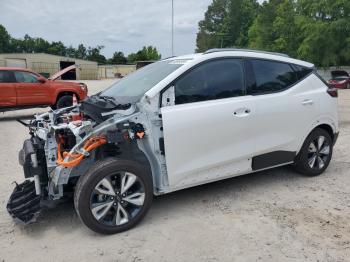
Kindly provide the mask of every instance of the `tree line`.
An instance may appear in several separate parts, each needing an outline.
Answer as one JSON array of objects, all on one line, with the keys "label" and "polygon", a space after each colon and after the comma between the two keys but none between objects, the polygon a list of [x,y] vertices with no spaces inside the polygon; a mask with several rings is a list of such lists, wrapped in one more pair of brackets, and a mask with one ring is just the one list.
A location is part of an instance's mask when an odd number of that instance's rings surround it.
[{"label": "tree line", "polygon": [[199,22],[199,30],[196,43],[198,52],[202,52],[210,48],[227,47],[248,48],[285,53],[292,57],[310,61],[318,66],[325,67],[341,65],[350,65],[350,0],[269,0],[259,4],[257,0],[214,0],[206,11],[204,19]]},{"label": "tree line", "polygon": [[105,46],[100,45],[93,47],[86,47],[82,44],[79,44],[77,48],[70,46],[65,46],[61,41],[55,42],[56,41],[50,42],[42,38],[36,37],[32,37],[26,34],[23,39],[17,39],[12,37],[7,31],[5,27],[0,24],[0,53],[45,53],[49,54],[94,61],[100,64],[119,64],[134,63],[138,61],[159,60],[161,57],[156,48],[152,46],[145,46],[140,50],[127,56],[125,56],[123,52],[119,51],[114,52],[113,56],[107,59],[101,52]]}]

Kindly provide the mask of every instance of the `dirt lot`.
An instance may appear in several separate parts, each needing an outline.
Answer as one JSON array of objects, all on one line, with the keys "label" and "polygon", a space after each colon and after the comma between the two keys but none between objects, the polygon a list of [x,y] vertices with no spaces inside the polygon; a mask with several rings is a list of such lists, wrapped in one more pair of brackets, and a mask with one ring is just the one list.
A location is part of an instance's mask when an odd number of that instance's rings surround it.
[{"label": "dirt lot", "polygon": [[[333,161],[325,174],[314,178],[307,178],[299,175],[290,168],[286,167],[235,178],[174,193],[156,198],[150,211],[141,224],[132,230],[118,235],[102,236],[89,231],[79,220],[71,203],[62,204],[55,209],[44,211],[37,223],[24,227],[15,224],[6,212],[6,202],[12,190],[11,181],[23,181],[22,171],[17,160],[17,155],[24,139],[28,136],[25,128],[15,122],[15,117],[26,116],[46,109],[16,111],[0,114],[0,158],[1,162],[0,175],[0,261],[166,261],[349,261],[350,251],[350,90],[341,91],[339,102],[341,121],[341,133],[335,149]],[[88,85],[92,93],[111,83],[110,81],[90,81]]]}]

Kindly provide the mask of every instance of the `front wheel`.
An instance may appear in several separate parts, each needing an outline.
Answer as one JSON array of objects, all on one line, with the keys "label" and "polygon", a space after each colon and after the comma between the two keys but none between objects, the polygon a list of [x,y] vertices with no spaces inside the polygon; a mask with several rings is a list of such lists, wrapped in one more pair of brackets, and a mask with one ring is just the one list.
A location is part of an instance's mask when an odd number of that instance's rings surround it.
[{"label": "front wheel", "polygon": [[317,128],[307,137],[299,153],[295,159],[295,167],[298,172],[310,176],[315,176],[319,175],[325,171],[329,164],[332,157],[333,147],[333,142],[331,138],[329,133],[323,129]]},{"label": "front wheel", "polygon": [[73,104],[73,96],[69,95],[65,95],[63,96],[62,96],[58,99],[56,103],[53,107],[53,109],[59,109],[72,106]]},{"label": "front wheel", "polygon": [[151,204],[153,196],[153,189],[151,176],[145,172],[137,162],[125,160],[113,159],[107,159],[94,164],[96,165],[80,178],[76,187],[74,200],[76,211],[85,225],[95,232],[105,234],[112,234],[121,232],[129,229],[135,226],[146,214]]}]

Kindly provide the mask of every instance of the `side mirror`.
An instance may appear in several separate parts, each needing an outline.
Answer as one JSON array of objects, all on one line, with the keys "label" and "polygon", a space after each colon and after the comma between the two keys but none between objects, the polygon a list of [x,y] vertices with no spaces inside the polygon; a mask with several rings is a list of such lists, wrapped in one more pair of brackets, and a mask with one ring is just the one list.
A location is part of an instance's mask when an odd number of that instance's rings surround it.
[{"label": "side mirror", "polygon": [[39,76],[38,78],[37,76],[37,81],[41,83],[45,83],[47,81],[46,78],[45,78],[41,76]]}]

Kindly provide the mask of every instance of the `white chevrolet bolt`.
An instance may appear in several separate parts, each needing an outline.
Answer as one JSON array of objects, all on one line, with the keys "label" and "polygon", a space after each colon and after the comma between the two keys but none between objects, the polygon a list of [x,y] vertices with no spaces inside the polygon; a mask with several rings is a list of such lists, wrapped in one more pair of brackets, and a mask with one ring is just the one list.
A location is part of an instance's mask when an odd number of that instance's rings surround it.
[{"label": "white chevrolet bolt", "polygon": [[27,180],[17,186],[9,201],[7,208],[12,216],[26,223],[34,221],[40,209],[40,200],[53,201],[74,193],[75,207],[82,221],[93,231],[109,234],[121,232],[134,226],[143,218],[150,206],[154,195],[159,195],[194,186],[275,167],[292,164],[298,172],[310,176],[320,175],[328,166],[332,156],[332,150],[338,135],[337,92],[329,87],[317,73],[313,64],[290,58],[286,55],[251,50],[215,49],[203,53],[169,58],[149,65],[133,73],[100,93],[89,98],[79,105],[35,116],[29,125],[31,138],[25,141],[19,157]]}]

